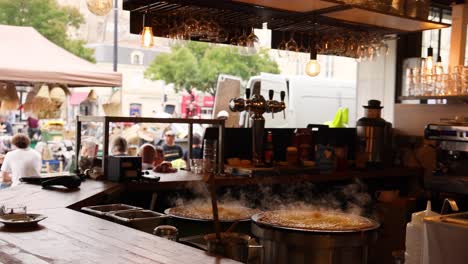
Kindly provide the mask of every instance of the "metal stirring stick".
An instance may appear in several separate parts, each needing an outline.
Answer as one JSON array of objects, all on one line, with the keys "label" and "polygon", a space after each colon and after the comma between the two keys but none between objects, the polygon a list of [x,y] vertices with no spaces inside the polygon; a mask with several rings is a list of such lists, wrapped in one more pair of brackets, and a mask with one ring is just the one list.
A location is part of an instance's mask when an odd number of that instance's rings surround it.
[{"label": "metal stirring stick", "polygon": [[220,230],[221,229],[220,227],[218,211],[217,200],[216,194],[215,177],[215,173],[210,173],[210,190],[211,194],[212,208],[214,224],[216,236],[216,239],[219,241],[221,239]]}]

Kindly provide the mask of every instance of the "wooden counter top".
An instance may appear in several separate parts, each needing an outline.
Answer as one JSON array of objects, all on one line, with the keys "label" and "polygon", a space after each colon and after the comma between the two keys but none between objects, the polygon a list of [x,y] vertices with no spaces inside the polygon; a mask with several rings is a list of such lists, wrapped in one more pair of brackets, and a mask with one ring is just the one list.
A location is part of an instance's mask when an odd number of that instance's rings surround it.
[{"label": "wooden counter top", "polygon": [[0,204],[23,204],[27,206],[29,212],[45,214],[48,218],[41,222],[38,227],[31,229],[11,229],[0,224],[0,263],[120,263],[204,263],[239,263],[228,259],[221,259],[209,256],[205,252],[105,220],[68,209],[83,200],[90,199],[98,195],[121,188],[119,184],[88,180],[83,182],[78,191],[68,192],[53,190],[44,190],[39,186],[23,184],[12,188],[0,191]]},{"label": "wooden counter top", "polygon": [[[218,186],[262,185],[283,184],[291,184],[303,182],[310,182],[314,183],[352,180],[353,178],[364,179],[380,179],[404,177],[418,177],[422,175],[422,170],[418,168],[387,168],[383,170],[361,171],[354,170],[329,173],[304,173],[293,175],[285,175],[263,176],[254,177],[236,176],[217,177],[216,182]],[[175,173],[163,174],[159,173],[156,175],[161,178],[159,182],[139,183],[126,183],[126,190],[153,190],[176,189],[184,189],[199,184],[204,184],[208,176],[206,175],[197,175],[186,171],[180,170]]]},{"label": "wooden counter top", "polygon": [[28,184],[21,184],[18,186],[12,188],[8,188],[0,190],[0,204],[23,204],[27,206],[28,210],[34,211],[35,210],[43,209],[64,208],[72,206],[74,204],[93,197],[97,195],[101,195],[110,192],[123,188],[120,184],[109,182],[105,182],[90,180],[82,182],[82,183],[78,190],[69,190],[64,188],[44,189],[40,186]]}]

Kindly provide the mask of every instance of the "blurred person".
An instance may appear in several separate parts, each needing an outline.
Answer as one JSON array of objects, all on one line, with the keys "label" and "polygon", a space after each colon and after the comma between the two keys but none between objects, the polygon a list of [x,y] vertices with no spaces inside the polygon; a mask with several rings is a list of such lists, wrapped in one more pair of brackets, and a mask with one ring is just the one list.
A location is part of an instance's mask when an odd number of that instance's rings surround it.
[{"label": "blurred person", "polygon": [[138,154],[142,159],[142,169],[145,170],[151,169],[153,166],[153,162],[155,161],[156,155],[156,150],[154,146],[150,144],[143,144],[139,149]]},{"label": "blurred person", "polygon": [[8,116],[2,115],[0,115],[0,132],[1,132],[5,135],[13,135],[13,131],[11,123],[8,120]]},{"label": "blurred person", "polygon": [[164,151],[162,147],[161,146],[157,146],[155,150],[156,150],[154,162],[153,160],[153,166],[155,167],[159,165],[164,162]]},{"label": "blurred person", "polygon": [[175,144],[175,133],[171,130],[169,130],[165,132],[164,137],[164,143],[162,146],[164,153],[164,160],[167,161],[171,161],[179,159],[183,157],[183,148]]},{"label": "blurred person", "polygon": [[[202,151],[201,142],[201,136],[197,133],[196,132],[193,136],[192,141],[192,146],[191,159],[201,159],[203,155]],[[188,149],[184,154],[184,160],[188,161]]]},{"label": "blurred person", "polygon": [[34,150],[29,147],[30,141],[29,137],[24,134],[20,133],[15,135],[12,139],[12,143],[16,149],[7,153],[5,156],[3,163],[1,167],[1,174],[3,182],[11,182],[11,186],[15,186],[19,184],[19,179],[22,177],[40,177],[40,173],[42,165],[42,161],[40,153]]},{"label": "blurred person", "polygon": [[37,136],[35,135],[40,136],[39,121],[39,120],[31,116],[30,115],[27,119],[27,124],[28,128],[27,129],[28,135],[30,139],[33,139]]},{"label": "blurred person", "polygon": [[111,154],[115,156],[122,156],[127,155],[127,143],[126,139],[120,136],[118,136],[113,140],[111,150]]}]

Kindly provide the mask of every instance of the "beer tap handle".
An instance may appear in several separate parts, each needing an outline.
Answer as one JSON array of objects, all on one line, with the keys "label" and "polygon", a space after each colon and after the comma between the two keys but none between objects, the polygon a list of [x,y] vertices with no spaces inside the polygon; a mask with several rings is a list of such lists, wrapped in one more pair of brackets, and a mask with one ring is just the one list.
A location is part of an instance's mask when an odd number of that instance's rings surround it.
[{"label": "beer tap handle", "polygon": [[270,106],[270,103],[272,103],[274,95],[274,90],[270,89],[269,92],[269,101],[267,105],[268,108],[272,115],[272,118],[274,118],[274,111],[273,107]]},{"label": "beer tap handle", "polygon": [[251,94],[251,90],[250,88],[246,88],[245,92],[246,100],[246,113],[247,117],[246,118],[247,123],[246,127],[250,127],[250,114],[251,116],[250,108],[250,104],[249,102]]},{"label": "beer tap handle", "polygon": [[[284,92],[286,91],[281,91],[280,94],[280,98],[282,103],[284,103],[286,93]],[[285,109],[283,109],[283,115],[284,119],[286,118]]]}]

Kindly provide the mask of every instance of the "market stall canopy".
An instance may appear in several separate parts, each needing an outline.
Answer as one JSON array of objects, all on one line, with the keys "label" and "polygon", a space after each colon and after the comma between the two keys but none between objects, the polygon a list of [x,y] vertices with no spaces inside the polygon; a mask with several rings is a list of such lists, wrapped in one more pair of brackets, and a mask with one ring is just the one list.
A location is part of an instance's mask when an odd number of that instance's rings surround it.
[{"label": "market stall canopy", "polygon": [[120,87],[122,82],[122,74],[105,70],[92,63],[78,57],[51,42],[31,27],[24,27],[0,25],[0,81],[9,81],[17,83],[35,83],[40,82],[65,84],[71,87],[87,86]]}]

